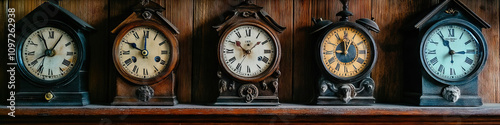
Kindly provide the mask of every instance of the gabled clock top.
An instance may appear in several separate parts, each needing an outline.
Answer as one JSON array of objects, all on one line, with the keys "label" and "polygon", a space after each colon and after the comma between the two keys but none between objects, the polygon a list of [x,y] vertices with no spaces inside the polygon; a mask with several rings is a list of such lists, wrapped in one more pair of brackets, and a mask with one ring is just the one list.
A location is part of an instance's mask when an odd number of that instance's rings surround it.
[{"label": "gabled clock top", "polygon": [[446,18],[453,17],[464,19],[474,24],[476,27],[481,28],[490,28],[491,26],[472,11],[464,4],[458,0],[447,0],[441,3],[433,10],[417,23],[414,27],[418,29],[423,29],[430,26],[426,24],[431,25],[441,20]]}]

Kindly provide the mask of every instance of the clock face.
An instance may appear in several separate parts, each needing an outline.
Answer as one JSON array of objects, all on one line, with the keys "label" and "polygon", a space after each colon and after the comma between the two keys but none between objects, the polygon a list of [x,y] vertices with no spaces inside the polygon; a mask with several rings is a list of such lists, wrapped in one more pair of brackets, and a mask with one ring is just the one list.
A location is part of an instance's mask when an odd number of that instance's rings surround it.
[{"label": "clock face", "polygon": [[170,60],[171,54],[170,41],[166,38],[164,34],[150,27],[141,26],[130,29],[121,39],[118,48],[119,54],[118,60],[121,65],[127,74],[137,78],[144,79],[152,78],[157,76],[161,74],[168,66]]},{"label": "clock face", "polygon": [[425,39],[423,46],[422,52],[423,58],[425,65],[429,70],[433,74],[439,78],[443,79],[448,80],[456,81],[467,76],[473,72],[475,68],[481,65],[478,61],[480,60],[480,53],[479,45],[476,38],[474,36],[469,30],[461,26],[457,25],[443,25],[431,30]]},{"label": "clock face", "polygon": [[221,60],[225,66],[229,69],[229,71],[239,76],[246,77],[253,77],[257,76],[261,74],[273,65],[276,55],[276,47],[274,42],[270,35],[264,30],[258,27],[250,25],[244,25],[236,28],[231,31],[227,34],[223,40],[222,46],[220,51],[222,51],[222,58]]},{"label": "clock face", "polygon": [[320,50],[321,59],[322,63],[328,72],[338,77],[344,78],[353,77],[363,72],[364,70],[369,69],[369,65],[373,60],[372,56],[373,52],[371,42],[362,32],[350,27],[340,27],[332,30],[327,33],[326,36],[321,43]]},{"label": "clock face", "polygon": [[58,80],[68,75],[70,71],[72,71],[77,61],[78,49],[74,39],[69,36],[69,34],[62,30],[54,27],[45,27],[37,30],[33,32],[27,37],[22,46],[21,58],[24,65],[29,72],[31,74],[37,78],[48,81]]}]

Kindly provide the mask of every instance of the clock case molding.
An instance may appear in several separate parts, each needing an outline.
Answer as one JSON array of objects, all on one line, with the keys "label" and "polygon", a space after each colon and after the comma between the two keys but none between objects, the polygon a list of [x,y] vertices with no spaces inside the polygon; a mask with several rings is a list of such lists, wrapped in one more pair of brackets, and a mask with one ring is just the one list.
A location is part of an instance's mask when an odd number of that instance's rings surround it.
[{"label": "clock case molding", "polygon": [[[17,34],[19,38],[16,46],[16,59],[18,62],[16,73],[23,77],[18,77],[18,88],[16,94],[16,105],[85,105],[89,104],[88,93],[88,76],[86,56],[86,49],[87,43],[85,35],[95,30],[92,26],[88,24],[67,10],[52,2],[44,2],[20,20],[16,29],[21,34]],[[29,34],[42,27],[53,27],[61,29],[69,35],[74,40],[78,49],[78,56],[75,65],[68,74],[59,80],[51,81],[44,81],[32,75],[24,66],[21,55],[22,55],[22,46]],[[52,98],[46,98],[46,96],[51,94]]]},{"label": "clock case molding", "polygon": [[[427,106],[482,106],[482,101],[478,94],[478,76],[485,64],[488,53],[486,41],[481,31],[481,28],[490,28],[491,26],[474,13],[461,2],[457,0],[446,0],[439,5],[414,25],[415,32],[419,32],[417,41],[413,40],[405,46],[410,51],[406,51],[409,55],[405,60],[405,65],[409,66],[407,71],[417,71],[410,73],[405,73],[405,79],[406,81],[404,95],[402,100],[407,103],[414,105]],[[479,67],[476,68],[472,75],[468,75],[465,79],[458,81],[451,81],[443,80],[429,74],[428,69],[424,68],[422,62],[421,49],[420,51],[422,41],[425,37],[427,32],[433,28],[445,24],[453,24],[462,26],[470,31],[479,42],[479,49],[483,51],[484,58],[479,58]],[[460,89],[460,94],[459,99],[454,102],[443,97],[442,92],[453,86],[458,87],[453,89]],[[484,50],[480,47],[484,45]],[[480,42],[484,40],[484,44]]]},{"label": "clock case molding", "polygon": [[[373,92],[375,88],[375,83],[371,76],[371,71],[375,65],[377,58],[377,48],[374,40],[369,31],[379,32],[380,30],[377,24],[372,20],[364,18],[359,19],[354,23],[348,21],[348,17],[353,15],[348,9],[348,0],[343,0],[343,11],[338,12],[335,16],[342,16],[339,22],[334,23],[328,20],[318,19],[311,19],[315,25],[312,28],[311,34],[318,39],[316,41],[316,45],[314,49],[315,53],[314,54],[317,66],[321,71],[320,75],[316,84],[315,91],[316,100],[313,100],[312,104],[325,105],[370,105],[375,103],[375,99],[373,96]],[[361,73],[355,76],[346,78],[338,77],[330,73],[323,64],[320,57],[321,51],[321,43],[329,32],[340,27],[349,27],[361,32],[364,35],[371,41],[373,54],[371,62],[366,66],[367,68]]]},{"label": "clock case molding", "polygon": [[[219,78],[218,87],[220,92],[216,102],[212,105],[279,105],[278,92],[278,79],[282,73],[279,70],[279,65],[281,54],[279,39],[277,37],[279,33],[283,32],[286,28],[276,23],[263,9],[263,7],[251,3],[247,0],[236,6],[226,17],[224,22],[217,26],[213,26],[218,32],[219,36],[221,37],[218,44],[218,53],[219,69],[216,74]],[[226,70],[230,69],[224,65],[221,61],[222,60],[221,45],[223,42],[225,36],[233,29],[245,25],[250,25],[258,27],[264,30],[273,40],[276,47],[276,56],[274,61],[269,68],[260,75],[251,78],[241,77]]]},{"label": "clock case molding", "polygon": [[[113,45],[113,61],[116,68],[120,75],[116,77],[116,95],[113,102],[110,104],[115,105],[176,105],[178,102],[175,93],[175,75],[174,70],[178,64],[178,54],[179,56],[178,43],[176,37],[179,33],[178,29],[168,20],[161,15],[165,8],[154,2],[147,0],[142,0],[140,3],[133,7],[133,13],[122,22],[114,29],[110,32],[114,34],[118,33]],[[123,36],[130,30],[140,26],[145,26],[156,30],[165,35],[171,48],[171,56],[169,61],[166,65],[166,69],[162,73],[155,77],[148,79],[142,79],[136,78],[130,75],[121,67],[118,65],[121,65],[118,58],[119,50],[116,48],[119,44]],[[146,97],[142,97],[139,95],[146,95]]]}]

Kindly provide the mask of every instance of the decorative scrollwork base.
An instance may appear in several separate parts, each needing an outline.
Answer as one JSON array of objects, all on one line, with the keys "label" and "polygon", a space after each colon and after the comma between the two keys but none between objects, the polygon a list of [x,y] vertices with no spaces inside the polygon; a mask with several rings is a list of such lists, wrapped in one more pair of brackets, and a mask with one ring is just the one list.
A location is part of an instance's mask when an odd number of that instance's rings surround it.
[{"label": "decorative scrollwork base", "polygon": [[258,97],[259,92],[257,87],[255,85],[251,84],[244,84],[246,85],[242,85],[239,89],[239,95],[240,97],[244,97],[246,102],[249,103],[253,101],[256,97]]},{"label": "decorative scrollwork base", "polygon": [[154,95],[154,89],[152,87],[148,86],[142,86],[136,89],[136,98],[141,101],[146,102],[148,102]]}]

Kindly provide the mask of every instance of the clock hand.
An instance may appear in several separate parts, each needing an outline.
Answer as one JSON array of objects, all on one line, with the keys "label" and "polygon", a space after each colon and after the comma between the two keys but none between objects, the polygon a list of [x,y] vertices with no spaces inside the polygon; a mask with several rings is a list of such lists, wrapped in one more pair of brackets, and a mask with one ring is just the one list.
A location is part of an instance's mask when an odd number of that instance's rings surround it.
[{"label": "clock hand", "polygon": [[342,51],[341,50],[337,50],[334,52],[338,53],[342,53]]},{"label": "clock hand", "polygon": [[252,49],[254,48],[262,42],[257,42],[253,47],[249,49],[247,53],[250,54]]},{"label": "clock hand", "polygon": [[146,48],[147,44],[147,40],[148,36],[147,37],[144,31],[144,50],[148,50]]},{"label": "clock hand", "polygon": [[348,53],[349,44],[346,42],[349,42],[348,38],[347,40],[347,35],[349,34],[345,33],[344,34],[343,40],[344,44],[344,55],[347,55]]},{"label": "clock hand", "polygon": [[236,41],[236,46],[240,47],[242,50],[246,52],[248,50],[244,49],[241,45],[241,42],[240,41]]},{"label": "clock hand", "polygon": [[475,51],[471,52],[461,51],[457,52],[454,53],[456,54],[476,54],[476,52]]},{"label": "clock hand", "polygon": [[39,57],[32,61],[35,61],[46,56],[45,54]]},{"label": "clock hand", "polygon": [[123,41],[125,43],[129,44],[131,47],[136,49],[142,51],[141,49],[137,48],[137,47],[135,43],[131,43]]},{"label": "clock hand", "polygon": [[48,49],[45,38],[44,39],[43,34],[38,34],[38,36],[43,42],[46,49]]},{"label": "clock hand", "polygon": [[450,46],[449,45],[449,41],[446,40],[442,37],[444,36],[438,35],[442,40],[443,41],[443,45],[447,47],[449,47],[447,48],[451,51],[452,50]]},{"label": "clock hand", "polygon": [[56,44],[50,49],[52,50],[57,46],[61,39],[63,35],[61,35],[57,41]]}]

